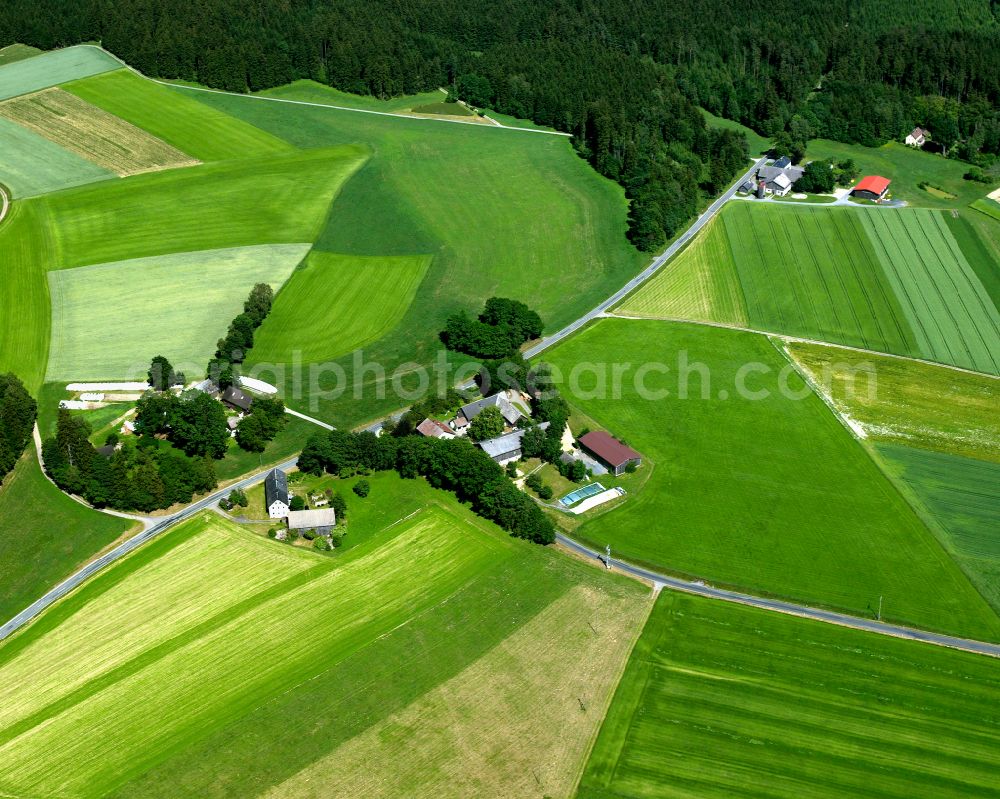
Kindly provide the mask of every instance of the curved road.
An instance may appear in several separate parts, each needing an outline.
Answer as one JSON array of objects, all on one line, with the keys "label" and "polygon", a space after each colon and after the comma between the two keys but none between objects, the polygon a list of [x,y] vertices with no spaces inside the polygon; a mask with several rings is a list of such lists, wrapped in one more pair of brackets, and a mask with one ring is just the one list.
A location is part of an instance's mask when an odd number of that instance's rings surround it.
[{"label": "curved road", "polygon": [[[716,599],[839,625],[862,631],[870,632],[952,648],[1000,658],[1000,645],[925,631],[778,600],[753,596],[711,586],[699,581],[689,581],[668,576],[612,558],[610,566],[627,574],[653,583],[657,589],[667,588]],[[598,560],[606,566],[608,562],[606,556],[557,532],[557,541],[583,557]]]}]

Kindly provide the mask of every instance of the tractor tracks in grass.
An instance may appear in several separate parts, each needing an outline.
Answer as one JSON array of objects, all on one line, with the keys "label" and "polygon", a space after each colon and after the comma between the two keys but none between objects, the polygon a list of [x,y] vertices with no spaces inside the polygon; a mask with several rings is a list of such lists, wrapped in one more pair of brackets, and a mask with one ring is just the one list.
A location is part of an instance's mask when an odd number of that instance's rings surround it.
[{"label": "tractor tracks in grass", "polygon": [[11,198],[9,192],[6,187],[0,184],[0,223],[2,223],[6,217],[11,206]]}]

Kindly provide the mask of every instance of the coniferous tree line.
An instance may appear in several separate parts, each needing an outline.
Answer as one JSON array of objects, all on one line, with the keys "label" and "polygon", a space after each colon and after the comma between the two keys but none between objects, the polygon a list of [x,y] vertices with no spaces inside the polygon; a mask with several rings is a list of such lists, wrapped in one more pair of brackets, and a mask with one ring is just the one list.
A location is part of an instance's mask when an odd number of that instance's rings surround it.
[{"label": "coniferous tree line", "polygon": [[12,373],[0,374],[0,485],[13,468],[27,445],[32,433],[37,411],[37,404],[18,377]]},{"label": "coniferous tree line", "polygon": [[916,124],[925,125],[951,154],[985,164],[1000,151],[1000,53],[996,7],[987,0],[940,2],[890,0],[640,0],[631,3],[582,0],[354,0],[289,0],[279,5],[263,0],[8,0],[0,8],[0,45],[19,40],[45,49],[95,39],[149,76],[192,80],[233,91],[257,90],[307,77],[347,91],[383,97],[445,87],[472,104],[529,119],[571,133],[577,150],[601,173],[621,183],[631,201],[629,236],[641,249],[656,249],[695,213],[704,194],[716,192],[746,164],[743,136],[707,128],[696,106],[744,123],[768,137],[787,130],[800,140],[816,135],[873,145],[899,137]]}]

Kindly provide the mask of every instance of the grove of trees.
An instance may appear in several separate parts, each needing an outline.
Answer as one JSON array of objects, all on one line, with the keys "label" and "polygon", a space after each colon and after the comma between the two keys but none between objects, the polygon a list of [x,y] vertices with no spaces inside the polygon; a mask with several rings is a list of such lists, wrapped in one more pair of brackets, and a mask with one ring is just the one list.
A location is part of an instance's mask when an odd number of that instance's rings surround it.
[{"label": "grove of trees", "polygon": [[13,468],[30,439],[36,417],[37,405],[19,378],[12,373],[0,374],[0,485]]}]

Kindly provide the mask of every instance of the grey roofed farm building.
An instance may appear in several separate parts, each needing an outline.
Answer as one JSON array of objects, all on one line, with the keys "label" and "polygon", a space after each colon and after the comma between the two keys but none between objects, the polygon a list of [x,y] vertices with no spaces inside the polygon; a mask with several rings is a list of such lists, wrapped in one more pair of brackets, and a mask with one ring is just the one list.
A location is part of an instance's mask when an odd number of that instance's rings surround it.
[{"label": "grey roofed farm building", "polygon": [[579,439],[580,446],[608,466],[617,476],[625,471],[629,464],[633,463],[637,466],[641,465],[641,455],[637,452],[613,437],[605,431],[590,431]]},{"label": "grey roofed farm building", "polygon": [[253,403],[253,398],[234,386],[230,386],[223,393],[221,398],[222,402],[237,410],[246,411],[250,409]]},{"label": "grey roofed farm building", "polygon": [[[496,462],[502,465],[521,457],[521,448],[522,438],[529,428],[517,430],[499,437],[480,442],[479,446]],[[544,422],[537,427],[543,430],[549,427],[549,422]]]},{"label": "grey roofed farm building", "polygon": [[324,533],[336,525],[336,512],[331,508],[296,511],[289,511],[286,517],[287,528],[292,530],[315,529]]},{"label": "grey roofed farm building", "polygon": [[773,167],[779,169],[784,169],[791,165],[791,160],[789,156],[782,156],[774,161]]},{"label": "grey roofed farm building", "polygon": [[287,476],[282,470],[275,468],[270,471],[265,478],[264,484],[265,492],[265,502],[270,518],[285,518],[289,512],[289,500]]},{"label": "grey roofed farm building", "polygon": [[[508,424],[513,426],[523,415],[501,392],[466,405],[460,409],[455,425],[463,427],[470,422],[487,407],[497,407],[501,414]],[[464,422],[459,422],[459,419],[464,419]]]}]

